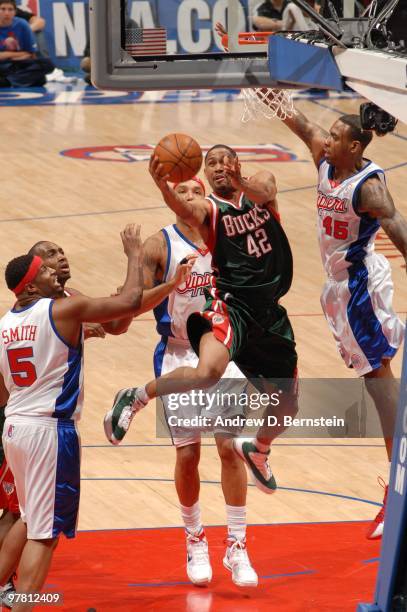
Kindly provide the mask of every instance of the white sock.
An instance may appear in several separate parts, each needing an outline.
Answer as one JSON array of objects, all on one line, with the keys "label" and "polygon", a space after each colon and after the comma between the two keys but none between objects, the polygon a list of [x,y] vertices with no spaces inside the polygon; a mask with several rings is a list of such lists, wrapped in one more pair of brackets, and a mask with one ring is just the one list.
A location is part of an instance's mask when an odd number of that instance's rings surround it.
[{"label": "white sock", "polygon": [[146,391],[145,385],[137,388],[137,395],[140,400],[144,403],[147,404],[150,398],[149,397]]},{"label": "white sock", "polygon": [[228,535],[233,537],[239,540],[245,539],[246,535],[246,506],[231,506],[226,504],[227,523],[228,529]]},{"label": "white sock", "polygon": [[261,443],[256,437],[254,440],[254,443],[256,447],[260,452],[267,453],[270,449],[270,443],[268,444]]},{"label": "white sock", "polygon": [[201,532],[199,531],[203,528],[201,518],[201,514],[199,500],[190,507],[180,504],[182,518],[186,529],[188,531],[195,534]]}]

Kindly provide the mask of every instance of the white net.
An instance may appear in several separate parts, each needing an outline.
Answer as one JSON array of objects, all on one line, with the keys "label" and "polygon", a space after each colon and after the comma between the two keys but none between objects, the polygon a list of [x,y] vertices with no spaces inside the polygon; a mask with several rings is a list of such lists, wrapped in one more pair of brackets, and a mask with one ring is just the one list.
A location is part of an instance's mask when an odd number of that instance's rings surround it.
[{"label": "white net", "polygon": [[246,88],[242,90],[244,102],[244,108],[242,118],[242,122],[247,122],[255,119],[259,117],[264,117],[268,119],[278,118],[282,120],[292,117],[296,114],[293,104],[292,96],[290,92],[286,90],[263,88]]}]

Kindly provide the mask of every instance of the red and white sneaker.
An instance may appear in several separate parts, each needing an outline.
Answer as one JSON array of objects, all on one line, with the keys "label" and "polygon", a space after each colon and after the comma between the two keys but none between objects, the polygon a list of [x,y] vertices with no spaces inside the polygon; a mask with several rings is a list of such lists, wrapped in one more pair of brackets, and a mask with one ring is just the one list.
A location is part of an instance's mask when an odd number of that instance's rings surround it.
[{"label": "red and white sneaker", "polygon": [[379,483],[385,491],[384,495],[383,504],[380,510],[375,518],[371,523],[368,528],[366,535],[367,539],[372,540],[380,539],[383,533],[384,519],[388,490],[388,485],[386,485],[383,479],[379,476],[378,481]]},{"label": "red and white sneaker", "polygon": [[196,585],[204,585],[209,583],[212,578],[212,569],[210,564],[208,548],[208,544],[203,528],[198,534],[194,534],[187,531],[186,535],[187,553],[187,575],[191,582]]}]

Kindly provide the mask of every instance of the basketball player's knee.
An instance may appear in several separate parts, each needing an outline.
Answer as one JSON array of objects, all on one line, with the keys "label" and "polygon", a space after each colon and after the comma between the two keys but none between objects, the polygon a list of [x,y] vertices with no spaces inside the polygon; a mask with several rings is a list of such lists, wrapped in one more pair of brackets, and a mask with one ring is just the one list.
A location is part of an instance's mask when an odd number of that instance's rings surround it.
[{"label": "basketball player's knee", "polygon": [[185,475],[192,474],[197,468],[199,463],[200,457],[200,445],[196,444],[190,444],[190,445],[179,447],[177,449],[177,466],[184,476]]},{"label": "basketball player's knee", "polygon": [[392,391],[394,387],[394,379],[382,377],[374,376],[368,376],[364,377],[366,389],[369,394],[375,402],[380,402],[387,401],[392,395]]},{"label": "basketball player's knee", "polygon": [[218,453],[220,458],[221,462],[227,464],[231,464],[241,462],[235,451],[233,445],[233,438],[222,438],[218,437],[216,440]]},{"label": "basketball player's knee", "polygon": [[198,364],[197,371],[197,376],[200,380],[200,388],[209,388],[214,384],[222,377],[224,370],[222,366],[216,363],[207,363],[205,364]]},{"label": "basketball player's knee", "polygon": [[279,405],[273,411],[276,416],[289,416],[293,418],[297,415],[298,411],[298,400],[296,395],[289,394],[285,394],[281,396]]}]

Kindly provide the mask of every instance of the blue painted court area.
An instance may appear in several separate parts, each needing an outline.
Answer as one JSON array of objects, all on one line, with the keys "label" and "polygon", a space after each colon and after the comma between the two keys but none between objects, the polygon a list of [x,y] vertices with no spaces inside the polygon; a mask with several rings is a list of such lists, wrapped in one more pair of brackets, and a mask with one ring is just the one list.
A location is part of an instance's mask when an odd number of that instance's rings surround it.
[{"label": "blue painted court area", "polygon": [[[24,89],[0,89],[0,107],[31,106],[86,105],[115,105],[141,103],[168,103],[191,102],[195,103],[224,101],[234,101],[240,99],[240,89],[219,89],[166,91],[140,92],[110,91],[100,91],[90,86],[86,85],[82,79],[78,76],[78,83],[70,85],[51,83],[45,87]],[[338,94],[333,92],[316,94],[304,93],[295,93],[295,97],[324,99],[331,98],[348,98],[359,97],[355,94],[350,93]]]}]

